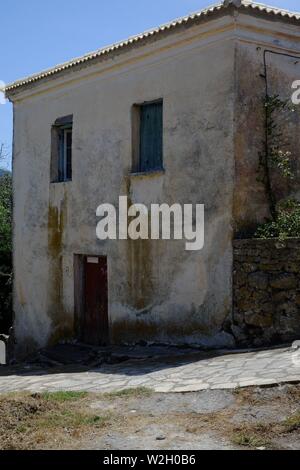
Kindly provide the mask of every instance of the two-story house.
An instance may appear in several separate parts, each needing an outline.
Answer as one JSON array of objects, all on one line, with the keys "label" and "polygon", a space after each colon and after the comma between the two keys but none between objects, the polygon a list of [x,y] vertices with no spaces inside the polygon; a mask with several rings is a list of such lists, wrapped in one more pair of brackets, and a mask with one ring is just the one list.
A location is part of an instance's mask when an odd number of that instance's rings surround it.
[{"label": "two-story house", "polygon": [[[292,81],[300,77],[300,15],[243,0],[226,0],[221,3],[191,15],[16,82],[6,87],[7,97],[13,102],[14,114],[13,168],[14,182],[14,292],[15,332],[17,351],[24,352],[71,337],[92,344],[116,344],[143,341],[212,346],[233,346],[234,340],[226,326],[232,315],[232,276],[233,256],[232,241],[235,235],[247,230],[269,215],[264,186],[256,177],[260,150],[265,137],[265,113],[263,102],[266,92],[290,94]],[[185,240],[139,239],[98,240],[96,236],[96,207],[105,202],[117,207],[120,195],[127,196],[131,204],[205,204],[205,244],[201,251],[185,251]],[[297,177],[292,186],[300,191]]]}]

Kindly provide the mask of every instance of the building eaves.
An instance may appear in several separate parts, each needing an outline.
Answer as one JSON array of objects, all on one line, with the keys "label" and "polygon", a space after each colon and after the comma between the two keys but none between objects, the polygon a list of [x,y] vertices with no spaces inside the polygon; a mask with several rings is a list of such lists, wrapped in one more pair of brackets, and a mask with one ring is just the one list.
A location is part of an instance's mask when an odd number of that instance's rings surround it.
[{"label": "building eaves", "polygon": [[14,82],[5,87],[5,93],[8,98],[13,95],[22,90],[44,80],[54,78],[69,71],[73,71],[110,57],[117,53],[125,52],[137,45],[143,45],[180,28],[194,25],[203,20],[214,18],[217,14],[228,12],[233,9],[238,9],[242,12],[247,12],[294,22],[300,22],[300,13],[296,13],[247,0],[223,0],[223,2],[212,5],[200,11],[177,19],[158,27],[129,38],[125,40],[97,50],[54,67]]}]

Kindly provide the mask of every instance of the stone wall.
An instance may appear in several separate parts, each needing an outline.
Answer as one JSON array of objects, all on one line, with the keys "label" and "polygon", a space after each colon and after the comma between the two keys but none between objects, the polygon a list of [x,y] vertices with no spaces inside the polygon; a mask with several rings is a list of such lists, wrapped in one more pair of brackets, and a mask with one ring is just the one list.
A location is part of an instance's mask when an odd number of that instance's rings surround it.
[{"label": "stone wall", "polygon": [[300,239],[290,239],[284,242],[273,240],[245,239],[247,240],[234,240],[233,293],[233,322],[232,331],[239,345],[252,345],[256,346],[288,342],[300,338]]}]

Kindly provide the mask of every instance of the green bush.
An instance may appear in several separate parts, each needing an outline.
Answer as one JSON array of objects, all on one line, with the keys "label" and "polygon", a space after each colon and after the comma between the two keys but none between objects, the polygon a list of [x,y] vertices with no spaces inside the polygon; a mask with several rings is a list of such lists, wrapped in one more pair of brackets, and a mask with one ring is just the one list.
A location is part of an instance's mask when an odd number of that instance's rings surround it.
[{"label": "green bush", "polygon": [[272,220],[268,220],[257,228],[254,236],[260,238],[278,238],[282,240],[293,237],[300,237],[300,203],[294,199],[288,199],[282,202],[277,202],[277,197],[272,184],[272,170],[274,167],[282,178],[291,180],[295,177],[292,167],[292,162],[295,158],[290,151],[290,144],[288,136],[284,134],[284,130],[292,119],[292,115],[297,110],[290,104],[289,100],[282,100],[278,95],[268,96],[267,95],[264,102],[266,116],[266,147],[264,152],[260,154],[260,164],[259,171],[263,170],[263,174],[258,177],[258,180],[264,183],[271,216]]},{"label": "green bush", "polygon": [[256,230],[255,237],[260,238],[278,238],[282,240],[293,237],[300,237],[300,203],[294,199],[289,199],[277,205],[276,216],[275,220],[269,221],[262,225]]}]

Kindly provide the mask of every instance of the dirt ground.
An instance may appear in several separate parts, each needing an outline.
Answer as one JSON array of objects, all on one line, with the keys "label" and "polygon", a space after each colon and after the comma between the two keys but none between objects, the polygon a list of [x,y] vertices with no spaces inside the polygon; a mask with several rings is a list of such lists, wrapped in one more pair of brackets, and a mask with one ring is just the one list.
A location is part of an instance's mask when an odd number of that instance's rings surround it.
[{"label": "dirt ground", "polygon": [[192,393],[160,394],[144,388],[127,390],[108,394],[94,394],[83,392],[60,392],[36,394],[17,393],[0,396],[0,449],[99,449],[114,450],[161,449],[176,450],[217,449],[300,449],[300,385],[284,385],[268,388],[247,388],[233,391],[221,390],[211,390]]}]

